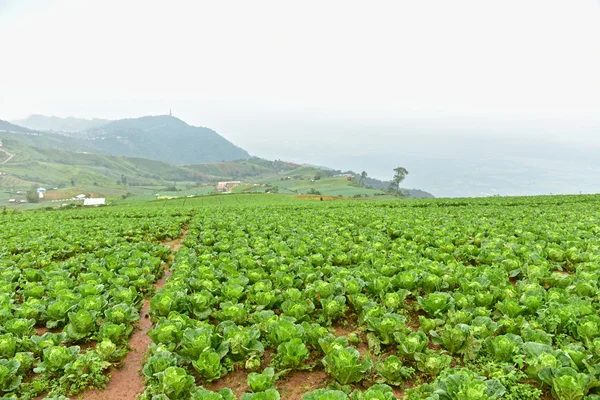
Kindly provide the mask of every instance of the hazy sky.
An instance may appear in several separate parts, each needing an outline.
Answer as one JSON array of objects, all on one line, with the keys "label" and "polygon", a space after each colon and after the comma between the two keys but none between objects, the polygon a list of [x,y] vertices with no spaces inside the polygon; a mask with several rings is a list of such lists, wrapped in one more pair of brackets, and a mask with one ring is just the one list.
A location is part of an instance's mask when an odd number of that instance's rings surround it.
[{"label": "hazy sky", "polygon": [[[550,135],[562,140],[590,137],[589,126],[598,127],[600,104],[600,0],[506,0],[270,1],[36,0],[0,0],[0,119],[18,119],[32,113],[63,116],[118,118],[167,113],[170,107],[175,115],[191,124],[211,127],[256,155],[276,156],[268,147],[295,146],[290,141],[344,142],[345,147],[368,153],[365,146],[389,148],[389,141],[399,146],[398,133],[431,132],[442,135],[478,127],[484,136],[492,124],[510,117],[510,135]],[[558,117],[563,130],[551,128]]]}]

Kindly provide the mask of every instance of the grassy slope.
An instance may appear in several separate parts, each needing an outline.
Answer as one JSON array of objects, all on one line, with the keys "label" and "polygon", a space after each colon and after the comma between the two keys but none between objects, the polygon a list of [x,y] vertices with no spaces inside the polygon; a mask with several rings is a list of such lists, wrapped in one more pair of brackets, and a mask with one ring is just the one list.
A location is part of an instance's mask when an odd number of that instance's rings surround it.
[{"label": "grassy slope", "polygon": [[161,184],[171,181],[203,181],[207,179],[205,175],[199,172],[175,166],[159,161],[139,158],[111,156],[100,154],[94,154],[78,153],[55,149],[33,147],[11,139],[4,139],[4,148],[16,155],[9,163],[0,166],[0,170],[27,181],[43,183],[47,186],[57,186],[69,184],[72,177],[78,185],[98,183],[100,185],[114,185],[124,175],[129,183],[147,183],[151,185]]},{"label": "grassy slope", "polygon": [[[63,199],[72,196],[68,189],[73,186],[71,180],[75,182],[75,191],[109,197],[119,197],[129,192],[135,196],[127,201],[155,199],[157,195],[166,196],[179,196],[202,195],[214,192],[214,183],[224,180],[240,180],[244,182],[244,186],[236,188],[233,192],[263,192],[272,186],[277,186],[282,194],[306,194],[313,189],[325,196],[337,196],[352,197],[358,195],[376,196],[383,192],[356,186],[346,179],[326,176],[332,174],[318,168],[279,161],[271,161],[255,158],[231,162],[221,162],[182,166],[175,166],[159,161],[141,158],[112,156],[101,154],[92,154],[31,146],[6,135],[0,135],[3,139],[4,149],[16,155],[8,164],[0,165],[0,171],[11,174],[0,179],[0,204],[15,196],[15,190],[25,191],[33,186],[43,186],[47,188],[61,187],[66,193],[52,194],[51,198]],[[123,175],[128,181],[127,187],[116,183]],[[321,175],[322,179],[310,182],[317,175]],[[165,189],[176,185],[177,191]]]}]

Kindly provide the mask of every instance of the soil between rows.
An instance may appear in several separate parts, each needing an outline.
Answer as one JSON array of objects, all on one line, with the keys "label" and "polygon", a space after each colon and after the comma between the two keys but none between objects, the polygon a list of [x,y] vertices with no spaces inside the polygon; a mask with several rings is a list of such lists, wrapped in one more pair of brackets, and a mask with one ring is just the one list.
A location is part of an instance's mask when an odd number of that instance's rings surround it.
[{"label": "soil between rows", "polygon": [[[150,299],[144,299],[143,305],[140,311],[140,319],[134,330],[133,334],[129,342],[131,348],[123,362],[121,367],[111,371],[111,378],[105,389],[101,390],[95,389],[91,390],[79,398],[84,400],[135,400],[138,394],[144,393],[145,388],[143,382],[143,377],[140,372],[142,367],[143,359],[151,340],[147,333],[152,327],[152,323],[149,316],[150,308]],[[177,252],[181,247],[184,240],[187,234],[187,226],[182,232],[180,238],[174,240],[161,243],[162,245],[170,247],[173,253]],[[163,264],[165,272],[162,278],[154,285],[157,290],[163,287],[166,281],[171,274],[169,267],[173,263],[174,255],[172,254],[168,263]]]}]

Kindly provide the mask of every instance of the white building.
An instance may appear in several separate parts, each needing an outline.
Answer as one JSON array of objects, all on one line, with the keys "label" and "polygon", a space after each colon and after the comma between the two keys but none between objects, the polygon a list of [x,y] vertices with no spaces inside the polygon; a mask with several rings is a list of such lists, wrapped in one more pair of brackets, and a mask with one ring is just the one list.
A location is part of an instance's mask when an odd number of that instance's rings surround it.
[{"label": "white building", "polygon": [[230,192],[233,187],[241,185],[241,181],[221,181],[223,182],[218,182],[216,189],[217,191],[226,192]]},{"label": "white building", "polygon": [[87,199],[84,199],[84,201],[83,205],[86,206],[94,206],[105,205],[106,203],[106,199],[104,198],[91,198]]}]

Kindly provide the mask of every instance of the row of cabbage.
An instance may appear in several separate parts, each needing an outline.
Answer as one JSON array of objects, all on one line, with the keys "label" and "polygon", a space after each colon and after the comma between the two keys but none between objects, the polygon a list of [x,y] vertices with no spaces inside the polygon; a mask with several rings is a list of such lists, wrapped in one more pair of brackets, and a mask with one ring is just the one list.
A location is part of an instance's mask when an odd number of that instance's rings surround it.
[{"label": "row of cabbage", "polygon": [[[392,387],[401,392],[404,385],[417,386],[404,392],[410,399],[536,399],[551,391],[554,397],[564,399],[595,398],[600,362],[600,319],[598,315],[600,267],[600,218],[588,196],[579,201],[554,197],[541,208],[526,199],[517,204],[478,204],[432,207],[398,206],[394,203],[360,202],[300,205],[228,206],[200,209],[190,227],[185,246],[176,256],[173,275],[151,301],[154,326],[149,334],[153,341],[144,371],[147,388],[144,399],[231,398],[231,392],[210,392],[202,387],[238,368],[250,371],[245,399],[286,397],[276,391],[276,380],[297,369],[324,369],[333,386],[306,394],[304,398],[394,398]],[[357,326],[346,327],[351,333],[338,337],[335,333],[345,321],[357,319]]]},{"label": "row of cabbage", "polygon": [[76,394],[90,387],[103,387],[110,377],[109,371],[112,366],[118,365],[128,352],[128,339],[138,318],[143,297],[153,295],[153,284],[164,272],[162,265],[170,256],[170,248],[157,244],[162,240],[180,235],[182,226],[188,217],[175,213],[171,215],[160,213],[125,213],[109,210],[88,211],[34,212],[3,216],[2,221],[3,230],[0,245],[0,391],[6,398],[31,399],[44,394],[50,398]]}]

